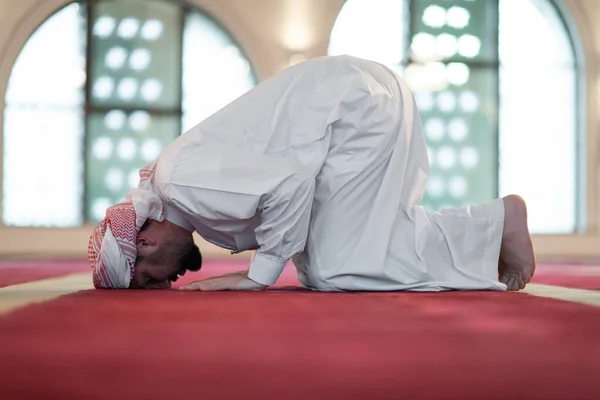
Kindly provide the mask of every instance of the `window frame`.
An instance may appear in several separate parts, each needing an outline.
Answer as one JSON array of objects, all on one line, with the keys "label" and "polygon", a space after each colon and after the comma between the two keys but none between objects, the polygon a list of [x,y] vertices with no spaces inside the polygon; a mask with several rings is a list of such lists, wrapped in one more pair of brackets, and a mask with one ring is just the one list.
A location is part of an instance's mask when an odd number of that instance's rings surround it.
[{"label": "window frame", "polygon": [[[94,57],[94,44],[98,39],[94,37],[93,31],[98,4],[116,2],[121,0],[70,0],[61,2],[58,7],[54,7],[39,21],[32,28],[25,39],[20,45],[10,66],[3,91],[4,95],[0,103],[2,109],[6,109],[6,93],[14,65],[19,56],[29,40],[45,23],[66,8],[74,4],[79,4],[83,9],[80,17],[84,26],[81,39],[85,47],[82,55],[85,59],[85,67],[86,81],[82,88],[83,103],[81,107],[83,128],[82,135],[83,139],[80,158],[82,165],[81,181],[83,185],[78,211],[82,224],[68,228],[52,227],[45,227],[41,229],[67,229],[95,225],[90,209],[90,195],[88,179],[89,166],[90,162],[89,155],[91,121],[94,116],[102,115],[111,110],[118,109],[128,114],[134,111],[144,110],[152,117],[171,116],[177,120],[178,132],[173,132],[173,140],[181,134],[183,128],[182,119],[184,115],[183,102],[184,98],[183,87],[183,71],[184,67],[183,54],[186,24],[189,17],[194,14],[199,14],[206,19],[226,36],[231,44],[237,48],[242,57],[248,61],[249,69],[249,75],[255,83],[259,82],[258,74],[245,49],[226,26],[209,12],[186,0],[154,0],[158,2],[170,3],[178,8],[179,15],[177,41],[174,45],[178,46],[182,58],[178,65],[177,78],[178,85],[176,89],[177,95],[177,107],[170,107],[156,106],[151,104],[147,106],[132,106],[126,105],[114,107],[107,105],[94,104],[92,93],[93,87],[93,74],[94,63],[89,61]],[[3,114],[0,122],[4,130]],[[1,226],[5,226],[3,217],[0,222]],[[15,228],[33,228],[31,227],[21,227],[15,226]],[[0,172],[4,166],[3,160]]]},{"label": "window frame", "polygon": [[[596,26],[584,4],[570,2],[566,4],[560,0],[550,0],[557,6],[573,41],[579,68],[580,106],[581,173],[580,180],[584,189],[580,201],[585,212],[581,232],[565,235],[534,235],[533,239],[538,258],[587,258],[600,259],[600,212],[600,167],[600,121],[597,113],[586,110],[600,110],[600,102],[596,95],[600,84],[600,64],[597,60],[596,41]],[[32,257],[85,257],[90,232],[93,227],[86,222],[83,226],[72,228],[23,228],[3,225],[0,221],[0,254],[5,257],[25,255]],[[210,1],[198,1],[193,6],[198,8],[226,31],[252,65],[266,76],[272,73],[288,60],[289,52],[283,48],[266,50],[259,34],[254,32],[226,2],[219,7]],[[68,0],[46,0],[21,7],[18,11],[19,18],[5,32],[5,41],[0,48],[0,101],[0,107],[5,108],[5,94],[13,65],[30,36],[50,17],[72,1]],[[197,238],[198,243],[207,257],[229,257],[229,252],[217,248]],[[332,29],[323,29],[323,42],[309,52],[311,56],[321,56],[327,53],[327,42]],[[340,0],[338,9],[333,9],[329,20],[332,27],[343,4]],[[0,115],[0,140],[4,127],[4,112]],[[245,252],[235,257],[242,259],[249,257]],[[187,3],[186,0],[171,0]],[[0,162],[0,173],[4,166]],[[4,141],[0,141],[0,151]],[[239,24],[232,27],[233,21]],[[230,33],[235,32],[237,37]]]},{"label": "window frame", "polygon": [[[590,119],[586,119],[586,111],[595,99],[586,92],[586,84],[588,80],[586,76],[584,46],[581,28],[585,26],[577,16],[560,0],[545,0],[549,6],[553,8],[570,45],[574,61],[573,70],[576,76],[575,89],[575,108],[577,112],[576,124],[574,128],[576,148],[576,181],[575,193],[577,197],[576,201],[575,218],[576,225],[572,232],[564,234],[532,234],[533,239],[540,254],[552,257],[565,255],[570,256],[581,255],[586,257],[593,255],[600,256],[600,251],[589,247],[589,242],[588,238],[597,236],[600,223],[599,211],[595,200],[600,198],[600,185],[592,179],[594,170],[598,162],[598,156],[595,151],[593,130],[588,129]],[[412,36],[414,32],[414,18],[419,18],[411,13],[411,4],[413,0],[404,0],[405,15],[409,18],[404,28],[405,42],[404,56],[400,63],[404,69],[413,62],[409,50]],[[471,66],[487,68],[500,68],[502,64],[499,57],[496,63],[488,62],[472,62],[467,64]],[[337,17],[333,21],[329,39],[337,21]],[[348,0],[341,2],[339,12],[343,8]],[[497,187],[497,197],[499,192],[498,177],[496,175]],[[499,124],[495,130],[499,134]],[[499,149],[499,142],[495,147]]]},{"label": "window frame", "polygon": [[600,72],[600,64],[594,61],[596,54],[594,50],[594,38],[596,34],[593,29],[594,23],[588,20],[585,8],[570,3],[568,6],[563,0],[547,0],[555,9],[570,40],[574,54],[577,77],[577,112],[578,116],[576,131],[578,143],[578,161],[579,207],[583,212],[579,213],[579,230],[570,234],[556,234],[534,235],[532,237],[537,256],[541,259],[558,260],[572,259],[597,261],[600,257],[600,202],[600,171],[599,164],[600,160],[599,139],[600,122],[598,118],[598,112],[594,113],[587,110],[599,110],[600,104],[595,91],[588,88],[600,88],[598,77]]}]

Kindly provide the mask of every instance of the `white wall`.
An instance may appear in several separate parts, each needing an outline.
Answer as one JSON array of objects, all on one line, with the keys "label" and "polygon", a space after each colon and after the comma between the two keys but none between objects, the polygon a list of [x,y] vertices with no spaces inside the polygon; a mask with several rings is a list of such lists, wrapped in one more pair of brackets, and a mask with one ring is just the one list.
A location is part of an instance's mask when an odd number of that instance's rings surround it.
[{"label": "white wall", "polygon": [[[287,66],[291,55],[301,52],[307,57],[325,55],[331,29],[344,0],[195,0],[196,4],[213,16],[231,32],[247,54],[261,78],[269,77]],[[539,258],[550,256],[581,257],[600,257],[600,176],[598,169],[600,106],[598,99],[600,92],[600,24],[593,22],[600,20],[600,1],[590,0],[564,0],[564,4],[581,38],[583,54],[585,58],[586,88],[585,133],[587,137],[587,231],[581,235],[541,236],[533,237]],[[0,0],[0,109],[4,109],[4,93],[12,66],[27,38],[53,11],[70,2],[66,0]],[[24,254],[33,255],[86,256],[90,227],[67,229],[37,229],[6,227],[0,226],[0,256]],[[198,240],[208,258],[225,256],[229,253]],[[294,43],[288,39],[304,36],[304,43]],[[306,35],[298,35],[298,30],[306,29]],[[3,124],[0,113],[0,139]],[[248,257],[242,254],[236,257]]]}]

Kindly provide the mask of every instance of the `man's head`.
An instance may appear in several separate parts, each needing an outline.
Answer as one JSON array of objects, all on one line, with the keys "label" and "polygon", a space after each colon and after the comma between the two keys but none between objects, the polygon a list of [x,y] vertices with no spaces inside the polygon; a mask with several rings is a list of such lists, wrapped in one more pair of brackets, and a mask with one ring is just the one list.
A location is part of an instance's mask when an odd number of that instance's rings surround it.
[{"label": "man's head", "polygon": [[[88,258],[91,266],[94,286],[100,289],[124,289],[133,287],[144,288],[165,288],[170,286],[170,282],[189,270],[199,270],[201,266],[201,256],[198,248],[194,245],[191,232],[165,220],[162,203],[159,197],[146,189],[132,189],[126,200],[107,209],[105,218],[96,225],[92,232],[88,246]],[[140,174],[143,183],[149,179],[146,175],[151,170],[143,169]]]},{"label": "man's head", "polygon": [[197,271],[201,268],[202,258],[198,247],[194,244],[192,234],[188,231],[166,220],[160,221],[148,220],[141,228],[136,240],[137,257],[135,262],[134,273],[130,283],[130,288],[169,288],[172,281],[176,281],[179,275],[183,275],[188,270]]}]

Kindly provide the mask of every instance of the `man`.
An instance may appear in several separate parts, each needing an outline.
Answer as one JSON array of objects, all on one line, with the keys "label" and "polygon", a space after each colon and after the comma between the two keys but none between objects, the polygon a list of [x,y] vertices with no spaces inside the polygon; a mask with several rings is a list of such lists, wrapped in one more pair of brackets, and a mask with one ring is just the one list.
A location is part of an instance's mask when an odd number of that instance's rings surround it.
[{"label": "man", "polygon": [[424,193],[429,166],[419,115],[409,88],[395,73],[380,64],[347,56],[317,58],[295,66],[267,80],[176,139],[161,155],[141,172],[141,185],[130,193],[128,201],[107,210],[107,218],[93,231],[89,249],[96,287],[113,288],[165,288],[187,269],[199,270],[201,258],[191,239],[194,231],[213,244],[238,252],[257,250],[248,270],[198,281],[184,286],[182,290],[261,290],[274,283],[290,258],[296,266],[300,283],[309,288],[326,291],[364,290],[371,291],[413,290],[417,291],[462,290],[520,290],[529,282],[535,270],[535,259],[528,229],[526,206],[521,198],[513,195],[481,205],[431,212],[418,205]]}]

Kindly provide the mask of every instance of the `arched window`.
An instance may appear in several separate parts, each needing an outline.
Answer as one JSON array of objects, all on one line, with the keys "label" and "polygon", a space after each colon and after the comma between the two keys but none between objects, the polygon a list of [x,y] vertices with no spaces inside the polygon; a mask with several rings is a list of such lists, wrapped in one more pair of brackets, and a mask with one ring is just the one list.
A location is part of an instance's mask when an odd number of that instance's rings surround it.
[{"label": "arched window", "polygon": [[154,159],[175,137],[251,88],[257,82],[247,59],[232,39],[218,24],[196,9],[175,1],[161,0],[105,1],[73,3],[61,9],[44,22],[29,39],[17,59],[8,82],[4,123],[2,215],[4,224],[18,226],[47,226],[68,227],[103,218],[106,207],[123,199],[130,187],[137,185],[139,168]]},{"label": "arched window", "polygon": [[330,38],[329,55],[348,54],[378,61],[398,71],[413,88],[421,114],[430,157],[431,174],[423,204],[433,209],[483,202],[510,193],[519,193],[528,201],[530,227],[533,233],[570,233],[579,229],[581,188],[578,168],[580,164],[578,114],[578,65],[571,37],[553,0],[488,0],[484,1],[454,0],[347,0],[336,21]]}]

